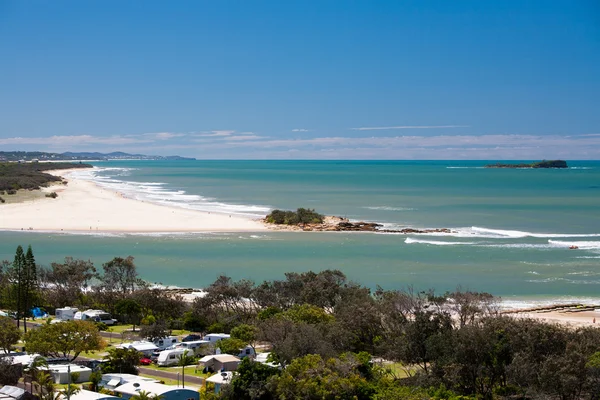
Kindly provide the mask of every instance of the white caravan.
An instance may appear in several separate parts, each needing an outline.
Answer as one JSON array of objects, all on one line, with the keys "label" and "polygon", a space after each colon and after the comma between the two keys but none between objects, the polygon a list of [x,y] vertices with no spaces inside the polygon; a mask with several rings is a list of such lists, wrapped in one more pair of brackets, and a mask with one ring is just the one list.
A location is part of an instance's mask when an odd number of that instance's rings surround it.
[{"label": "white caravan", "polygon": [[177,365],[181,356],[185,354],[186,355],[193,355],[193,351],[188,349],[178,348],[179,349],[166,350],[162,351],[159,355],[157,362],[157,366],[168,366]]},{"label": "white caravan", "polygon": [[164,337],[166,338],[155,339],[152,343],[160,349],[160,350],[164,350],[168,348],[173,347],[179,342],[178,338],[175,336]]},{"label": "white caravan", "polygon": [[113,325],[116,321],[110,314],[104,311],[100,310],[95,310],[89,309],[85,311],[80,311],[76,312],[74,316],[74,320],[78,320],[96,322],[101,322],[107,325]]},{"label": "white caravan", "polygon": [[221,333],[212,333],[205,335],[204,340],[209,342],[214,343],[220,340],[225,339],[229,339],[230,337],[230,335],[229,334]]},{"label": "white caravan", "polygon": [[55,315],[57,320],[66,321],[73,320],[75,315],[78,311],[78,309],[76,308],[69,307],[66,307],[62,308],[57,308],[55,312]]},{"label": "white caravan", "polygon": [[205,340],[197,340],[199,341],[195,341],[183,342],[176,345],[176,349],[188,349],[194,352],[195,353],[197,353],[199,348],[203,345],[208,345],[212,342]]}]

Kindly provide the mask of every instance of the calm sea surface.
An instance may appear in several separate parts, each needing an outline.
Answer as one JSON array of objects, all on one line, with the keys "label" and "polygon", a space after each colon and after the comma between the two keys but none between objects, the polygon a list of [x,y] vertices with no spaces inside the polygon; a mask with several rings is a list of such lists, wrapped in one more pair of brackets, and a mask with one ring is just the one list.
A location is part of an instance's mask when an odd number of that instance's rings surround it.
[{"label": "calm sea surface", "polygon": [[[38,262],[44,264],[70,256],[93,260],[98,266],[115,256],[134,255],[141,276],[150,281],[187,287],[204,287],[220,274],[257,280],[281,279],[286,271],[302,271],[338,268],[354,280],[370,287],[401,288],[411,285],[419,289],[452,290],[458,286],[499,295],[511,303],[584,299],[600,301],[600,161],[572,161],[568,170],[484,169],[485,161],[142,161],[96,162],[97,170],[76,172],[78,177],[91,180],[133,198],[181,207],[255,217],[264,216],[270,209],[308,207],[325,214],[384,223],[386,227],[451,228],[457,232],[452,235],[410,235],[351,233],[307,233],[275,232],[218,234],[82,235],[17,232],[0,232],[0,259],[12,259],[17,244],[32,245]],[[577,245],[579,250],[568,250],[569,245]]]}]

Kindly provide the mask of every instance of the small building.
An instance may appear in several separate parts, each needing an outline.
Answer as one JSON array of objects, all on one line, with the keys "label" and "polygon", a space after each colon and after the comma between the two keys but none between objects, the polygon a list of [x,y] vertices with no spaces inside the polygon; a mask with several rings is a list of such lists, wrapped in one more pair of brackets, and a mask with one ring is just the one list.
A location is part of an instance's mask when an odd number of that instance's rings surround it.
[{"label": "small building", "polygon": [[70,395],[70,400],[108,400],[119,399],[119,397],[113,396],[108,394],[104,394],[87,390],[81,389],[74,394]]},{"label": "small building", "polygon": [[68,384],[74,373],[78,374],[77,381],[72,381],[69,383],[80,383],[89,381],[90,376],[92,372],[91,368],[90,368],[75,364],[59,364],[57,365],[49,365],[48,368],[49,373],[51,374],[53,378],[55,383],[60,384]]},{"label": "small building", "polygon": [[237,370],[237,368],[241,361],[238,357],[232,355],[226,354],[220,354],[216,355],[211,355],[203,357],[199,361],[199,366],[204,369],[208,371],[222,372],[225,371],[233,371]]},{"label": "small building", "polygon": [[160,396],[162,400],[199,400],[199,392],[195,390],[151,382],[138,381],[140,382],[132,382],[119,386],[113,390],[114,392],[119,393],[123,399],[127,400],[143,391],[148,393],[151,396]]},{"label": "small building", "polygon": [[102,375],[102,379],[99,383],[99,386],[113,391],[117,387],[129,383],[144,381],[146,382],[159,383],[159,381],[152,378],[139,376],[138,375],[118,373],[108,373]]},{"label": "small building", "polygon": [[214,392],[219,393],[224,385],[229,384],[233,378],[233,372],[222,372],[214,375],[206,379],[205,383],[214,385]]}]

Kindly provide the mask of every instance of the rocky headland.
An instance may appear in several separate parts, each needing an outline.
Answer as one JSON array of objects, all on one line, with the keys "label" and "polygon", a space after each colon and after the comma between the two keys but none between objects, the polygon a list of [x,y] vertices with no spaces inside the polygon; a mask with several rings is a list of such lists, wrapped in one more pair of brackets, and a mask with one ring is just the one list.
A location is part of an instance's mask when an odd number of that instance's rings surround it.
[{"label": "rocky headland", "polygon": [[545,160],[539,162],[529,163],[509,164],[501,163],[491,164],[485,165],[485,168],[531,168],[535,169],[540,168],[568,168],[566,161],[562,160],[551,160],[547,161]]}]

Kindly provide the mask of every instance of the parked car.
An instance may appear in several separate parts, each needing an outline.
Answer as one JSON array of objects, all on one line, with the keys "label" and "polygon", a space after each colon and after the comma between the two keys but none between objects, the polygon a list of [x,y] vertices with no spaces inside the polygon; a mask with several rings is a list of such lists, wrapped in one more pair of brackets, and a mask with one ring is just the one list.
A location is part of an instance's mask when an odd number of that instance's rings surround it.
[{"label": "parked car", "polygon": [[144,357],[140,359],[139,362],[140,365],[151,365],[153,363],[152,359],[151,359],[147,357]]},{"label": "parked car", "polygon": [[182,343],[183,342],[197,341],[202,340],[202,336],[197,334],[190,334],[182,339]]}]

